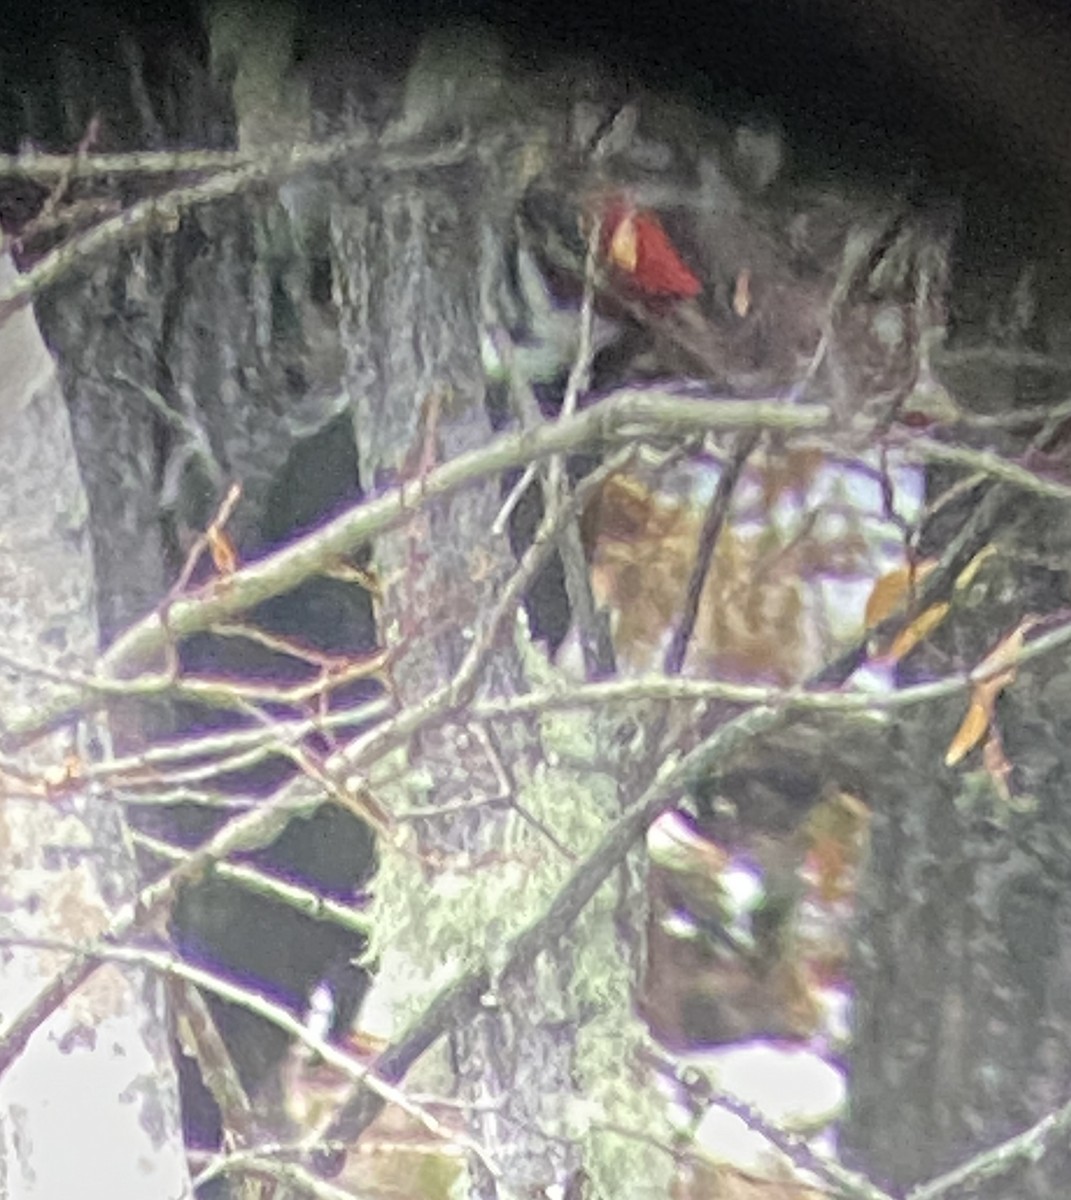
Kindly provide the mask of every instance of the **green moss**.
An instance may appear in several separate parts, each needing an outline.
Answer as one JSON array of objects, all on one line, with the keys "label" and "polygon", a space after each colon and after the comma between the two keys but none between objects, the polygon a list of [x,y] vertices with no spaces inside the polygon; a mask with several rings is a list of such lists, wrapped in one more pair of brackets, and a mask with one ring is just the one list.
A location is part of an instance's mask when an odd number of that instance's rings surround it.
[{"label": "green moss", "polygon": [[[371,957],[398,946],[414,961],[416,978],[428,981],[404,999],[403,1021],[416,1016],[442,985],[444,963],[458,971],[486,962],[493,969],[512,938],[538,918],[619,813],[618,782],[604,769],[613,759],[622,724],[612,714],[544,713],[539,722],[543,758],[530,773],[516,772],[517,804],[531,819],[510,811],[495,830],[493,850],[468,861],[447,862],[428,869],[412,853],[385,846],[377,879]],[[637,1052],[647,1034],[633,1011],[633,968],[617,937],[617,916],[623,876],[616,872],[594,897],[551,953],[540,957],[525,980],[526,1000],[541,1023],[560,1021],[576,1029],[575,1074],[580,1099],[559,1111],[560,1135],[580,1144],[598,1196],[666,1197],[673,1167],[664,1101],[651,1084]],[[429,804],[432,779],[407,767],[403,753],[381,764],[377,772],[386,782],[376,793],[391,807]],[[518,646],[533,690],[568,685],[527,638],[522,621]],[[643,859],[640,847],[626,867],[629,893],[642,906],[642,892],[636,880]],[[550,830],[566,855],[540,830]],[[642,907],[633,921],[642,929]]]}]

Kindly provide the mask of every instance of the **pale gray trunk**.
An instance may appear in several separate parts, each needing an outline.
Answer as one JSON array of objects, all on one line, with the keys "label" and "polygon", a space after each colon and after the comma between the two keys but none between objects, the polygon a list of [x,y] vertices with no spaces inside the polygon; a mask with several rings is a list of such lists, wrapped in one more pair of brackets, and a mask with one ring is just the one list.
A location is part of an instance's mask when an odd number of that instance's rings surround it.
[{"label": "pale gray trunk", "polygon": [[[106,964],[39,1028],[0,1084],[0,1193],[9,1200],[58,1200],[87,1190],[117,1199],[190,1195],[161,985],[139,969]],[[56,684],[45,672],[91,672],[99,639],[86,498],[73,448],[67,408],[54,365],[29,308],[12,315],[0,328],[0,491],[5,517],[0,542],[0,655],[0,713],[8,719],[45,701]],[[120,810],[104,788],[79,780],[80,769],[100,756],[103,729],[59,729],[19,760],[31,776],[7,775],[0,821],[4,865],[0,922],[0,1009],[7,1019],[17,1015],[67,956],[53,948],[20,944],[26,940],[91,943],[137,892],[133,853]],[[0,287],[15,276],[7,253],[0,260]]]}]

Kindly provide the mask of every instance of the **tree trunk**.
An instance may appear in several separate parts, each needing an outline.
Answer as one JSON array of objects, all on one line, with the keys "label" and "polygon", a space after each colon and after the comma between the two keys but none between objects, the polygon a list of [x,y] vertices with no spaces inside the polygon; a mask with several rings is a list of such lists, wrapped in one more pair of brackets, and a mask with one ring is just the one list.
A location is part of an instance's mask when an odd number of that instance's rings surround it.
[{"label": "tree trunk", "polygon": [[[332,217],[342,332],[363,484],[370,489],[398,479],[416,480],[438,463],[485,445],[493,436],[480,351],[482,330],[499,315],[486,309],[500,279],[518,186],[519,130],[493,120],[482,128],[478,146],[457,165],[368,183],[361,175],[343,179]],[[459,709],[457,718],[414,740],[405,759],[406,787],[388,790],[397,807],[456,808],[417,822],[405,855],[384,846],[377,886],[375,946],[381,957],[372,999],[384,994],[397,1012],[413,1013],[432,999],[449,958],[488,957],[535,915],[570,861],[553,841],[531,836],[513,803],[539,808],[530,790],[544,752],[536,729],[498,723],[482,741]],[[581,1144],[565,1135],[564,1116],[584,1091],[578,1052],[584,989],[577,977],[573,931],[554,950],[552,963],[497,991],[482,1013],[449,1035],[449,1054],[430,1078],[473,1104],[474,1133],[504,1172],[498,1183],[478,1174],[473,1195],[532,1194],[569,1183],[582,1165]],[[401,702],[413,706],[450,683],[474,645],[487,636],[490,615],[517,565],[506,529],[494,532],[504,494],[494,478],[421,510],[400,532],[377,540],[374,562],[382,590],[377,617],[385,642],[399,649],[391,674]],[[477,695],[507,697],[529,688],[515,645],[513,617],[489,647]],[[418,92],[457,96],[456,79],[434,77],[435,70],[472,72],[486,57],[479,43],[433,64],[424,51]],[[550,799],[557,823],[591,832],[609,812],[597,791]],[[626,975],[604,1018],[625,1029],[633,1023]],[[598,917],[607,954],[614,942],[608,910]],[[410,106],[399,124],[412,130],[425,118]],[[607,997],[620,972],[602,962]],[[589,808],[588,821],[567,816],[570,802]],[[664,1172],[653,1166],[650,1173],[652,1193]],[[534,889],[521,883],[518,871],[540,881]],[[517,795],[503,792],[503,767]],[[520,105],[511,95],[502,104],[508,113]],[[484,73],[480,83],[493,92],[494,82]],[[535,139],[534,121],[522,134]]]},{"label": "tree trunk", "polygon": [[[84,1191],[86,1182],[111,1198],[190,1195],[161,983],[141,970],[107,963],[35,1032],[26,1050],[0,1083],[0,1192],[11,1200],[54,1200]],[[95,578],[90,546],[86,498],[72,444],[68,412],[54,365],[30,310],[26,308],[0,325],[0,420],[4,445],[0,487],[6,517],[0,549],[0,587],[5,615],[0,641],[5,662],[0,707],[7,719],[46,701],[57,683],[50,673],[89,674],[98,648]],[[137,880],[133,852],[120,810],[104,786],[86,781],[83,771],[107,751],[104,727],[67,728],[39,741],[20,764],[30,775],[8,775],[0,818],[5,867],[0,1008],[10,1020],[30,1002],[43,982],[69,957],[58,946],[90,944],[106,929],[115,913],[135,899]],[[0,287],[15,276],[7,251],[0,259]]]},{"label": "tree trunk", "polygon": [[[1050,658],[1022,670],[997,704],[995,721],[1009,764],[1010,797],[994,784],[976,749],[964,765],[949,769],[943,762],[966,709],[966,700],[948,703],[924,720],[905,720],[897,734],[899,770],[883,779],[874,821],[872,856],[862,890],[860,939],[856,949],[857,1017],[854,1037],[852,1103],[847,1142],[873,1177],[907,1188],[1026,1128],[1065,1102],[1071,1031],[1071,968],[1065,935],[1071,921],[1067,890],[1067,673],[1061,661]],[[989,533],[1000,557],[973,585],[962,612],[938,639],[943,661],[977,662],[1026,615],[1061,606],[1067,588],[1065,523],[1061,514],[1021,500],[1004,526]],[[1017,1163],[1010,1174],[978,1187],[977,1195],[1048,1197],[1059,1193],[1069,1165],[1066,1152],[1053,1147],[1036,1167]],[[1039,569],[1023,565],[1033,558],[1053,565]],[[916,666],[923,678],[933,669],[933,661]]]},{"label": "tree trunk", "polygon": [[[523,162],[565,135],[564,103],[504,81],[494,45],[463,45],[419,62],[409,81],[377,79],[369,62],[305,59],[305,86],[294,58],[294,21],[260,19],[256,5],[213,5],[209,32],[215,68],[233,81],[234,114],[215,77],[179,38],[159,119],[136,71],[87,60],[60,78],[68,129],[17,131],[70,147],[83,135],[94,81],[109,80],[107,125],[142,141],[221,146],[237,128],[244,150],[345,126],[364,97],[368,129],[440,151],[471,135],[453,161],[397,173],[347,161],[312,178],[185,214],[176,229],[88,264],[85,278],[40,305],[57,352],[90,501],[105,641],[164,599],[193,537],[211,520],[229,480],[246,488],[230,532],[248,557],[357,496],[409,481],[492,437],[480,348],[497,299]],[[1065,938],[1065,672],[1031,667],[997,708],[1021,803],[1008,805],[980,773],[941,766],[961,713],[954,704],[883,730],[888,742],[857,748],[848,722],[819,737],[802,730],[817,787],[831,778],[860,793],[876,812],[872,863],[864,892],[849,1142],[865,1167],[903,1187],[1032,1120],[1062,1098],[1071,996]],[[453,711],[388,761],[373,784],[390,808],[421,810],[383,850],[376,892],[378,992],[394,1011],[393,1035],[437,993],[439,969],[486,963],[549,900],[629,794],[621,743],[609,751],[605,728],[571,719],[558,728],[473,730]],[[586,1168],[606,1195],[663,1195],[667,1155],[605,1134],[608,1126],[659,1134],[660,1100],[634,1084],[632,991],[635,951],[620,928],[639,925],[635,878],[603,892],[520,984],[486,989],[485,1004],[427,1070],[426,1087],[474,1104],[472,1134],[500,1167],[507,1192],[568,1187]],[[80,490],[52,365],[21,315],[2,326],[28,379],[10,383],[10,353],[0,358],[5,404],[3,591],[12,605],[6,652],[62,670],[86,670],[96,651],[96,619]],[[100,1098],[95,1114],[122,1091],[160,1104],[152,1161],[175,1195],[183,1188],[167,1070],[151,1076],[165,1037],[157,990],[134,973],[106,967],[37,1037],[3,1084],[6,1186],[11,1195],[57,1195],[66,1163],[84,1175],[110,1142],[126,1165],[100,1168],[121,1197],[135,1133],[105,1134],[73,1117],[36,1132],[49,1114],[26,1100],[39,1063],[57,1072],[48,1097]],[[314,624],[329,651],[389,645],[396,699],[413,706],[448,685],[480,637],[515,564],[505,536],[494,532],[502,497],[495,481],[428,505],[374,546],[377,613],[335,595]],[[20,901],[6,934],[90,938],[132,893],[133,873],[114,806],[76,778],[95,746],[84,737],[65,780],[63,740],[40,748],[58,783],[51,797],[10,795],[3,809],[12,883],[4,892]],[[1062,512],[1032,506],[991,532],[1008,563],[1030,547],[1031,572],[981,576],[971,616],[949,621],[919,675],[975,662],[1026,613],[1057,609],[1066,590]],[[512,696],[548,667],[513,627],[488,646],[477,695]],[[4,1016],[31,995],[48,967],[23,950],[6,959]],[[340,453],[336,492],[319,491],[326,466],[295,474],[295,448],[321,438]],[[201,930],[231,924],[233,911],[209,888],[194,892],[185,915]],[[120,717],[119,738],[135,746],[181,717],[138,709]],[[252,663],[207,637],[183,649],[188,661],[236,673]],[[739,797],[780,764],[756,742],[739,766]],[[123,1046],[130,1084],[74,1075]],[[1014,1194],[1054,1195],[1064,1163],[1054,1154]],[[744,321],[750,304],[736,264],[725,281],[725,321]],[[51,685],[20,671],[4,706],[37,702]],[[590,1117],[595,1078],[618,1094]],[[793,291],[769,336],[783,350]],[[345,816],[314,847],[318,856],[347,824]],[[84,1153],[68,1140],[83,1127],[91,1144]],[[307,978],[287,977],[295,1007]],[[491,1194],[489,1177],[477,1173],[472,1192]],[[1010,403],[991,378],[993,410]],[[383,119],[407,89],[396,125]]]}]

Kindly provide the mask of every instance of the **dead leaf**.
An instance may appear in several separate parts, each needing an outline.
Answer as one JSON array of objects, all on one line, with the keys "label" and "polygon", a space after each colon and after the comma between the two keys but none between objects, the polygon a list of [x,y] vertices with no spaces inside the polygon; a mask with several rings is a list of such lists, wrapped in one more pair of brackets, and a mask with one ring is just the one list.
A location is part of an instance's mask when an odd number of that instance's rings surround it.
[{"label": "dead leaf", "polygon": [[865,611],[865,629],[872,629],[904,606],[910,597],[937,565],[937,559],[926,559],[921,561],[905,563],[881,576],[875,583],[868,598]]},{"label": "dead leaf", "polygon": [[213,523],[206,532],[206,539],[212,561],[219,575],[228,576],[234,574],[238,567],[238,555],[235,547],[228,534],[219,526]]},{"label": "dead leaf", "polygon": [[[972,673],[972,693],[968,710],[946,753],[945,766],[954,766],[979,744],[992,724],[996,702],[1003,690],[1014,681],[1018,662],[1023,650],[1025,635],[1037,622],[1033,617],[1023,620],[1001,641]],[[999,759],[1004,760],[1002,750]]]},{"label": "dead leaf", "polygon": [[732,304],[733,311],[737,317],[744,319],[751,310],[751,295],[750,286],[751,278],[749,269],[745,268],[738,274],[735,283]]},{"label": "dead leaf", "polygon": [[972,698],[965,716],[951,742],[945,756],[945,765],[949,767],[955,766],[972,750],[979,744],[989,728],[995,696],[976,692]]},{"label": "dead leaf", "polygon": [[897,634],[887,652],[879,657],[878,662],[898,663],[927,638],[944,620],[950,609],[950,603],[940,602],[924,610]]}]

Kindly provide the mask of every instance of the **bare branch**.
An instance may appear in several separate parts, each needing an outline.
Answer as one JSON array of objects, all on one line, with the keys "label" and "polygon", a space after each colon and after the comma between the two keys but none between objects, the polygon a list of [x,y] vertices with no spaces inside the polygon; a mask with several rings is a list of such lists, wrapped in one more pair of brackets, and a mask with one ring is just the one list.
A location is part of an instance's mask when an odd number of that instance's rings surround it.
[{"label": "bare branch", "polygon": [[[263,601],[287,591],[310,576],[328,571],[367,540],[405,523],[424,506],[486,476],[586,446],[631,441],[653,433],[676,436],[713,429],[770,428],[801,431],[823,428],[829,412],[821,406],[791,406],[775,401],[705,400],[663,388],[624,389],[560,422],[500,437],[350,510],[292,544],[221,579],[215,579],[139,622],[116,642],[102,658],[98,674],[104,677],[127,676],[144,664],[155,660],[179,639],[226,622]],[[58,689],[49,704],[21,718],[8,718],[5,745],[9,750],[21,747],[73,715],[90,698],[81,689]]]},{"label": "bare branch", "polygon": [[1071,485],[1038,474],[993,452],[939,442],[923,437],[903,436],[892,438],[890,445],[899,447],[919,462],[936,463],[961,467],[969,471],[982,473],[992,479],[1009,484],[1035,495],[1066,501],[1071,495]]},{"label": "bare branch", "polygon": [[462,160],[469,151],[464,143],[424,153],[395,148],[382,152],[363,134],[357,138],[344,138],[322,143],[302,143],[256,156],[248,164],[143,200],[57,247],[0,293],[0,323],[47,288],[53,286],[73,270],[83,267],[87,260],[103,250],[132,242],[156,227],[172,233],[184,213],[193,208],[223,200],[259,185],[276,184],[310,169],[326,166],[342,157],[364,151],[368,166],[391,172],[452,165]]},{"label": "bare branch", "polygon": [[680,675],[694,630],[704,587],[719,538],[728,518],[733,496],[748,459],[757,447],[760,437],[759,433],[753,431],[741,435],[733,449],[730,462],[720,473],[715,491],[707,510],[697,545],[696,557],[688,583],[682,613],[666,653],[664,669],[667,675]]},{"label": "bare branch", "polygon": [[1057,1138],[1064,1146],[1071,1126],[1071,1100],[1019,1134],[974,1156],[950,1171],[912,1189],[907,1193],[906,1200],[937,1200],[951,1191],[967,1186],[972,1186],[1005,1173],[1021,1162],[1035,1163],[1050,1149]]},{"label": "bare branch", "polygon": [[[353,933],[365,936],[370,932],[370,922],[367,915],[352,907],[330,899],[311,889],[304,888],[251,866],[220,862],[212,869],[215,877],[237,885],[252,893],[286,905],[312,920],[333,923]],[[171,862],[181,862],[188,857],[189,851],[173,844],[137,831],[131,831],[132,840],[145,851]]]},{"label": "bare branch", "polygon": [[176,1033],[183,1050],[197,1062],[203,1082],[219,1108],[224,1132],[235,1138],[238,1145],[248,1145],[254,1140],[255,1122],[252,1106],[238,1075],[234,1064],[201,992],[187,981],[173,980],[169,989],[171,1006],[175,1016]]},{"label": "bare branch", "polygon": [[[265,1178],[317,1200],[355,1200],[352,1190],[338,1187],[314,1174],[299,1163],[285,1161],[273,1156],[273,1151],[280,1156],[297,1152],[299,1147],[280,1145],[254,1148],[214,1157],[193,1182],[195,1192],[222,1174],[243,1173]],[[325,1146],[326,1151],[335,1147]]]},{"label": "bare branch", "polygon": [[[509,943],[495,970],[488,961],[466,971],[439,993],[400,1039],[383,1051],[376,1062],[382,1078],[397,1082],[440,1037],[496,1002],[495,989],[523,976],[541,954],[557,943],[649,826],[685,790],[708,774],[716,761],[775,724],[779,715],[771,708],[755,708],[723,726],[677,763],[667,760],[664,769],[634,806],[611,824],[593,851],[578,865],[543,913]],[[352,1140],[369,1125],[383,1106],[377,1100],[356,1098],[352,1106],[347,1106],[324,1133],[327,1140]]]},{"label": "bare branch", "polygon": [[40,938],[0,938],[0,945],[17,945],[69,952],[77,960],[88,958],[147,967],[165,977],[187,982],[268,1021],[351,1080],[375,1095],[385,1104],[395,1105],[417,1121],[435,1138],[458,1145],[477,1156],[492,1174],[497,1174],[497,1168],[487,1151],[468,1135],[446,1127],[433,1115],[354,1056],[333,1043],[318,1036],[288,1011],[265,995],[190,964],[171,952],[99,943],[82,946],[62,939]]}]

